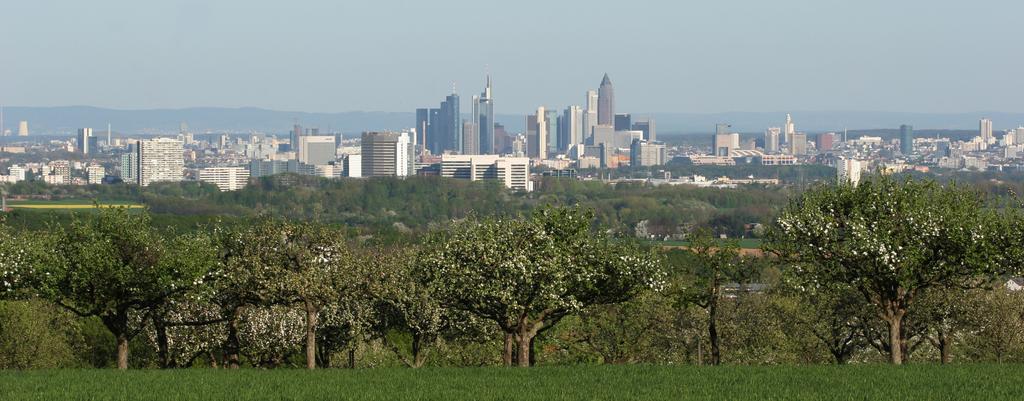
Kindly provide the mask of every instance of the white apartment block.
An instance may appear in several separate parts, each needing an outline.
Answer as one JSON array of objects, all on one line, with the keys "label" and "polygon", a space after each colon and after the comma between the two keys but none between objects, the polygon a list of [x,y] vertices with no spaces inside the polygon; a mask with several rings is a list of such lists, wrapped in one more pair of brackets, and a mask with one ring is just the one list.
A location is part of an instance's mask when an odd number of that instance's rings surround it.
[{"label": "white apartment block", "polygon": [[525,157],[503,157],[496,155],[443,155],[441,163],[441,177],[460,179],[467,179],[472,181],[489,180],[501,181],[508,188],[524,191],[532,191],[533,188],[529,173],[530,159]]},{"label": "white apartment block", "polygon": [[155,182],[169,181],[174,182],[183,180],[184,165],[183,148],[183,142],[168,138],[158,138],[156,139],[139,141],[137,146],[139,167],[138,172],[138,183],[142,186],[147,186]]},{"label": "white apartment block", "polygon": [[213,183],[222,191],[232,191],[242,189],[248,184],[250,173],[248,169],[244,167],[211,167],[199,170],[199,180],[205,182]]}]

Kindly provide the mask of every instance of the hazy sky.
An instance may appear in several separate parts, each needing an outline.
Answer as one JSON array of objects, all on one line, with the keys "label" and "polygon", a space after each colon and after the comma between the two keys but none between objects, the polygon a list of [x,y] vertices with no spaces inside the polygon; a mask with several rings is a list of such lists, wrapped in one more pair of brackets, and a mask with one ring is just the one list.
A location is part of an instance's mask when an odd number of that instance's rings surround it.
[{"label": "hazy sky", "polygon": [[583,103],[585,90],[595,88],[606,71],[616,86],[618,110],[638,112],[692,112],[833,110],[917,111],[921,112],[1024,111],[1024,0],[861,0],[570,1],[558,0],[473,1],[227,0],[2,0],[0,7],[0,104],[27,106],[86,105],[129,109],[204,106],[250,106],[299,111],[405,111],[438,103],[454,82],[465,100],[482,89],[486,69],[493,73],[496,113],[524,113],[540,105],[559,107]]}]

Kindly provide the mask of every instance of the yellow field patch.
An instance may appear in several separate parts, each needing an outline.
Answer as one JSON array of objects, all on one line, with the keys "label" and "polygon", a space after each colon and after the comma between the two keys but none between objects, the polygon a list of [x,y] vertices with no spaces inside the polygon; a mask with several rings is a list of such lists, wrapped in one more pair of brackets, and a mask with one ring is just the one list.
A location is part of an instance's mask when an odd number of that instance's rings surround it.
[{"label": "yellow field patch", "polygon": [[[87,209],[91,209],[96,206],[92,204],[14,204],[8,204],[8,207],[14,209]],[[142,208],[144,205],[132,204],[118,204],[114,205],[104,204],[100,204],[99,207],[110,207],[108,206],[126,207],[131,209]]]}]

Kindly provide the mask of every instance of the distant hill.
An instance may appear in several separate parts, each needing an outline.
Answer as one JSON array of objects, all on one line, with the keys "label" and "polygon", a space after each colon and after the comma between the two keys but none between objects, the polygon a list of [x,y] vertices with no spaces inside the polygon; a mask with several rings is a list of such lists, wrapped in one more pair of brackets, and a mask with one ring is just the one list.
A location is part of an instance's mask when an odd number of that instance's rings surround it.
[{"label": "distant hill", "polygon": [[[305,127],[318,127],[325,132],[329,129],[352,135],[368,130],[395,130],[415,126],[414,112],[360,112],[314,113],[269,110],[257,108],[224,108],[208,107],[177,109],[121,110],[82,106],[60,107],[5,107],[5,128],[15,131],[19,120],[28,120],[32,134],[72,134],[80,127],[91,127],[97,130],[104,130],[108,122],[112,124],[115,131],[133,134],[177,133],[180,122],[186,122],[194,133],[215,132],[240,132],[257,131],[269,133],[286,133],[296,120]],[[975,113],[920,113],[841,111],[791,111],[798,130],[810,132],[879,129],[895,129],[901,124],[912,124],[918,130],[929,129],[976,130],[978,118],[985,117],[993,118],[995,130],[1012,129],[1024,123],[1024,113],[979,112]],[[728,112],[723,113],[632,113],[635,121],[651,116],[656,119],[658,132],[665,134],[705,133],[712,132],[716,123],[730,123],[736,132],[760,132],[770,126],[782,126],[786,112]],[[522,132],[526,120],[523,115],[498,114],[495,119],[513,132]]]}]

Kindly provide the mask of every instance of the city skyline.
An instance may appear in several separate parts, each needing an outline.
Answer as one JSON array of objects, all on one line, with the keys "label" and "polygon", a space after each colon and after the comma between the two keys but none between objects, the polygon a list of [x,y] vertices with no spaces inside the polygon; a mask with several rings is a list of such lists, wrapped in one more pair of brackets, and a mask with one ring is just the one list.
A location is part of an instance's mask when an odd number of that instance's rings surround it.
[{"label": "city skyline", "polygon": [[[937,4],[921,1],[824,4],[793,0],[779,2],[731,1],[702,4],[636,3],[587,8],[583,1],[547,5],[542,16],[531,12],[540,2],[495,5],[485,12],[460,1],[426,4],[335,4],[324,1],[302,1],[258,7],[243,7],[237,2],[170,1],[142,6],[123,0],[104,0],[82,5],[69,1],[64,7],[20,1],[6,7],[12,17],[0,26],[0,41],[10,62],[0,64],[0,104],[33,106],[86,105],[123,109],[183,108],[200,106],[247,107],[315,112],[408,110],[431,101],[455,81],[460,94],[476,94],[478,77],[490,72],[504,112],[525,115],[540,104],[559,107],[579,103],[578,87],[591,87],[594,73],[609,72],[619,87],[618,109],[652,113],[805,110],[877,110],[911,112],[1008,111],[1024,109],[1024,100],[1015,95],[1024,89],[1015,69],[1021,60],[1016,48],[1016,17],[1024,8],[1023,4],[994,0],[962,4]],[[563,46],[539,46],[530,58],[521,51],[538,40],[573,39],[571,52]],[[529,28],[511,38],[501,21],[526,21]],[[965,24],[964,15],[975,15],[977,10],[1000,10],[983,14],[985,23]],[[611,23],[622,16],[635,16],[633,25]],[[97,60],[68,69],[67,60]],[[86,20],[96,29],[77,29]],[[985,55],[991,62],[977,63],[977,55]]]}]

